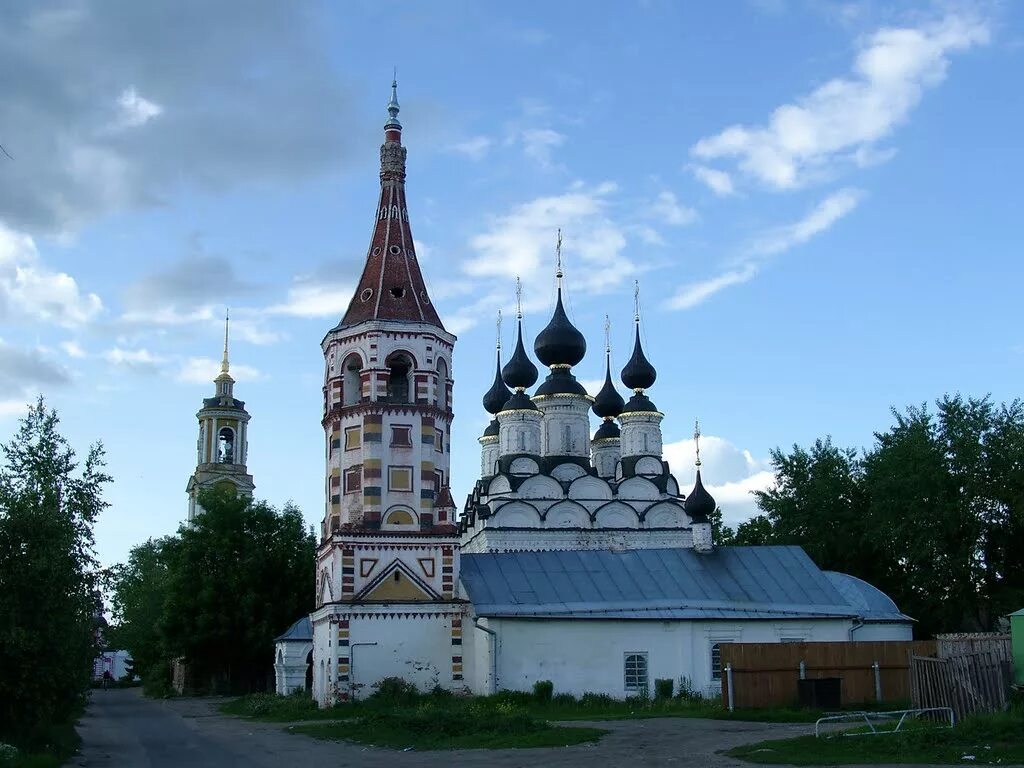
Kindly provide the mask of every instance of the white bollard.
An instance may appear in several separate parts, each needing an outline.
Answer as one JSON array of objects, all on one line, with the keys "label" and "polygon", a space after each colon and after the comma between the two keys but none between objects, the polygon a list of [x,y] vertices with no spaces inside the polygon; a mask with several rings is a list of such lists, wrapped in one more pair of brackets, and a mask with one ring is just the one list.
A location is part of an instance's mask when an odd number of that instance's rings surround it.
[{"label": "white bollard", "polygon": [[882,693],[880,669],[879,661],[876,660],[873,664],[875,690],[876,702],[882,702]]},{"label": "white bollard", "polygon": [[728,691],[728,708],[730,712],[734,711],[734,680],[731,662],[726,665],[726,671]]},{"label": "white bollard", "polygon": [[806,679],[806,665],[804,660],[799,661],[799,679],[802,680]]}]

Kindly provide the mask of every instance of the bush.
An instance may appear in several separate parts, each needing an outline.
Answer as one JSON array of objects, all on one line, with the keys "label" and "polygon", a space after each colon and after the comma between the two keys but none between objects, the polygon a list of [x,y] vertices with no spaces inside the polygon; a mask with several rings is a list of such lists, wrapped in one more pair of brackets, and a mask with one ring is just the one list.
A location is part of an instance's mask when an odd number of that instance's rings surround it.
[{"label": "bush", "polygon": [[541,703],[551,703],[553,692],[553,682],[549,680],[542,680],[534,682],[533,689],[533,695],[535,700]]},{"label": "bush", "polygon": [[501,704],[507,704],[522,707],[526,707],[535,702],[535,694],[520,691],[506,690],[502,690],[497,693],[493,697],[496,703]]},{"label": "bush", "polygon": [[671,699],[673,695],[674,681],[671,679],[655,679],[654,683],[655,693],[655,698],[659,700]]},{"label": "bush", "polygon": [[146,696],[156,698],[167,698],[175,695],[171,679],[171,671],[170,666],[165,660],[152,666],[144,676],[142,684],[143,692]]},{"label": "bush", "polygon": [[7,768],[14,765],[19,753],[18,749],[12,745],[0,742],[0,768]]},{"label": "bush", "polygon": [[381,680],[373,686],[374,692],[369,698],[375,702],[395,706],[410,706],[416,704],[421,698],[421,694],[415,685],[399,677],[389,677]]},{"label": "bush", "polygon": [[611,706],[616,702],[613,698],[607,694],[590,692],[585,692],[580,699],[579,702],[582,707],[596,709],[606,708]]},{"label": "bush", "polygon": [[702,702],[706,699],[693,687],[691,680],[687,677],[683,676],[679,680],[678,690],[675,696],[678,700],[694,702]]},{"label": "bush", "polygon": [[573,707],[577,705],[577,699],[571,694],[564,693],[553,696],[552,701],[553,705],[560,707]]}]

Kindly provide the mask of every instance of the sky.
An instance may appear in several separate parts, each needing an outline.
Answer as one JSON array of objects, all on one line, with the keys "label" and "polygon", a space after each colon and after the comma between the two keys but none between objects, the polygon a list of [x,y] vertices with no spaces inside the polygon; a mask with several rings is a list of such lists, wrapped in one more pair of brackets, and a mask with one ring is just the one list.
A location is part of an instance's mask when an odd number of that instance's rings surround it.
[{"label": "sky", "polygon": [[616,371],[630,355],[635,280],[639,283],[643,339],[659,378],[648,394],[664,414],[665,454],[685,489],[693,482],[693,422],[701,420],[704,481],[732,524],[757,513],[751,492],[771,484],[770,451],[830,435],[837,444],[863,449],[891,422],[890,409],[935,400],[946,392],[1013,400],[1024,373],[1020,242],[1024,51],[1024,5],[1013,2],[895,4],[790,0],[583,2],[157,2],[68,0],[15,2],[0,7],[0,435],[12,435],[26,403],[43,394],[79,453],[102,440],[113,480],[95,530],[99,559],[113,565],[146,538],[173,533],[187,514],[186,482],[195,467],[196,411],[213,391],[226,306],[232,315],[231,370],[250,413],[249,464],[258,496],[278,506],[292,499],[314,525],[323,514],[322,339],[343,315],[366,254],[376,206],[378,155],[393,69],[397,67],[411,226],[429,290],[447,328],[458,335],[454,359],[453,494],[463,499],[480,471],[478,437],[488,420],[479,402],[493,375],[496,311],[514,312],[516,277],[522,276],[528,340],[547,323],[553,303],[556,229],[563,231],[568,311],[590,345],[575,374],[593,390],[602,375],[605,315]]}]

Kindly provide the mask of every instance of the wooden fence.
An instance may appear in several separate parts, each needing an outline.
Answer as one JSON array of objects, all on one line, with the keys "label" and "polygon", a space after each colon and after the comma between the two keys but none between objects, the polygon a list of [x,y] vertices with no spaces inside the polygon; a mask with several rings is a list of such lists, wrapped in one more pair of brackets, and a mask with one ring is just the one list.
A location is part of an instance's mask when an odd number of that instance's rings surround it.
[{"label": "wooden fence", "polygon": [[936,635],[937,647],[937,657],[942,658],[957,657],[979,653],[988,653],[993,655],[1001,662],[1012,663],[1012,649],[1011,638],[1009,634],[989,633],[958,633]]},{"label": "wooden fence", "polygon": [[727,664],[732,666],[734,706],[751,708],[795,705],[798,700],[798,683],[802,661],[806,678],[838,677],[842,679],[841,695],[843,706],[876,701],[875,665],[877,661],[882,702],[905,702],[911,700],[910,670],[911,656],[932,656],[936,654],[936,641],[859,641],[855,642],[750,643],[721,643],[722,703],[728,704]]},{"label": "wooden fence", "polygon": [[958,721],[973,713],[1002,711],[1007,708],[1010,679],[1010,663],[1000,657],[999,653],[986,651],[942,658],[911,657],[911,693],[914,707],[951,707]]}]

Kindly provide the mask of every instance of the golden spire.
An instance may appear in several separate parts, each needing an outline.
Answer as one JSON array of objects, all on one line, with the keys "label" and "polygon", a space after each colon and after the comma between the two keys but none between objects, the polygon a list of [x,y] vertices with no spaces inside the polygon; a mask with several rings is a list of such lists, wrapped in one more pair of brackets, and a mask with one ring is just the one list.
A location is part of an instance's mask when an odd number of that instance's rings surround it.
[{"label": "golden spire", "polygon": [[229,310],[226,309],[225,316],[224,345],[221,366],[221,374],[229,374],[229,353],[228,349],[229,335]]}]

